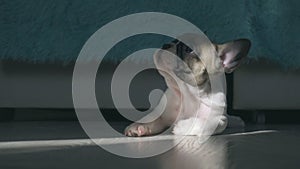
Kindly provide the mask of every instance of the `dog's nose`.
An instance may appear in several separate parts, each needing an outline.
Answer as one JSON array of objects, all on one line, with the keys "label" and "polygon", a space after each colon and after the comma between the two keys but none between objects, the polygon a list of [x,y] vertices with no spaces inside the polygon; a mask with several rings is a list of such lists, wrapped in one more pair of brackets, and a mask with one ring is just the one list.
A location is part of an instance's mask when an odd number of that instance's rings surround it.
[{"label": "dog's nose", "polygon": [[167,49],[171,48],[171,44],[164,44],[162,47],[162,49]]}]

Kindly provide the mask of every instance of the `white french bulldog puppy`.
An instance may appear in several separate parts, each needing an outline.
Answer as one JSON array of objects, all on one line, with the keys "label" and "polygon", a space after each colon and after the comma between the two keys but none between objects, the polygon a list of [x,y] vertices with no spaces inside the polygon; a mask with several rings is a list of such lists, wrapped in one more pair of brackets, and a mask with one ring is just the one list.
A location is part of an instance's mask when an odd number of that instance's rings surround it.
[{"label": "white french bulldog puppy", "polygon": [[[211,45],[203,44],[190,48],[179,40],[175,40],[168,44],[163,45],[162,50],[158,50],[154,55],[154,62],[160,73],[165,79],[168,88],[165,92],[166,99],[162,99],[158,105],[151,114],[160,114],[159,118],[147,123],[134,123],[128,126],[124,132],[125,135],[134,137],[154,135],[162,132],[169,127],[173,127],[173,133],[177,135],[199,135],[203,134],[203,129],[208,130],[207,133],[212,134],[217,134],[223,132],[226,127],[244,126],[244,122],[238,117],[226,115],[226,92],[212,92],[211,74],[208,73],[206,65],[198,54],[212,46],[216,52],[211,56],[207,56],[213,63],[210,69],[217,70],[221,67],[227,74],[236,69],[246,57],[250,47],[250,41],[246,39],[241,39],[223,44],[217,44]],[[209,102],[212,97],[218,98],[216,102],[212,104]],[[177,60],[169,55],[178,55],[181,60]],[[214,114],[210,110],[221,110]],[[161,109],[164,109],[163,113],[161,114]]]}]

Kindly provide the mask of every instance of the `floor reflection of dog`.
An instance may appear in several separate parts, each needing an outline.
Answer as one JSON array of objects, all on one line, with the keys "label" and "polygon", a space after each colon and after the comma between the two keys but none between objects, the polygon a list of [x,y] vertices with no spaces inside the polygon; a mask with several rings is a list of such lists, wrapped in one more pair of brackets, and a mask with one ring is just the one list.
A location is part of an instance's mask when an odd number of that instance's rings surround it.
[{"label": "floor reflection of dog", "polygon": [[187,137],[184,138],[182,142],[177,145],[174,149],[165,154],[162,158],[162,168],[168,169],[172,168],[173,169],[226,169],[228,165],[227,164],[227,141],[223,139],[216,137],[212,137],[208,140],[202,143],[197,137]]}]

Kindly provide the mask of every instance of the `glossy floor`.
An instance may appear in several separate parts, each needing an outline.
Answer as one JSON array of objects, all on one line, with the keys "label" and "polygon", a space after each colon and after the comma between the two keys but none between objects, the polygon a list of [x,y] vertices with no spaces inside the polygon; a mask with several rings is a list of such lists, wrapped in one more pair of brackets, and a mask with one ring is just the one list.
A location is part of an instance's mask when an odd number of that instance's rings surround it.
[{"label": "glossy floor", "polygon": [[[154,137],[134,138],[103,138],[90,141],[77,122],[11,122],[9,123],[0,123],[0,168],[3,169],[17,168],[28,169],[54,168],[71,169],[81,168],[90,169],[96,168],[111,169],[127,168],[132,169],[144,168],[155,169],[207,169],[224,169],[228,168],[237,169],[265,169],[299,168],[300,164],[300,126],[294,125],[260,126],[248,126],[243,131],[239,130],[227,130],[225,134],[210,137],[209,139],[204,141],[196,137],[178,137],[168,134]],[[129,152],[137,157],[142,154],[146,154],[158,150],[164,151],[169,145],[173,145],[171,149],[161,154],[145,158],[131,158],[119,156],[111,153],[98,146],[97,143],[105,148],[110,148],[116,152],[123,152],[123,155]],[[122,130],[125,124],[115,123],[112,125],[117,129]]]}]

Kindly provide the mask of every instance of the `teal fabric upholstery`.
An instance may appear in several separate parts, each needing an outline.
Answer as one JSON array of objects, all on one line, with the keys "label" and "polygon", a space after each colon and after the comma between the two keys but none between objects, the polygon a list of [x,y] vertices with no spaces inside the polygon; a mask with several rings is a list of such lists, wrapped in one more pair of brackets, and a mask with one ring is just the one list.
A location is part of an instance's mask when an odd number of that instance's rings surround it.
[{"label": "teal fabric upholstery", "polygon": [[[147,12],[151,11],[169,13],[183,18],[191,22],[200,28],[212,41],[221,43],[238,38],[249,38],[252,42],[252,46],[250,57],[255,58],[267,58],[288,67],[300,67],[300,40],[299,36],[300,24],[300,0],[233,0],[229,1],[219,0],[153,0],[143,1],[121,0],[98,1],[94,0],[49,0],[45,1],[33,0],[0,0],[0,59],[9,59],[33,62],[55,62],[70,63],[76,59],[85,41],[97,30],[107,23],[122,16],[139,12]],[[136,40],[123,42],[127,44],[121,44],[105,58],[109,60],[117,61],[122,59],[128,54],[135,50],[143,48],[160,46],[165,38],[159,37],[146,38],[144,37],[136,37]]]}]

